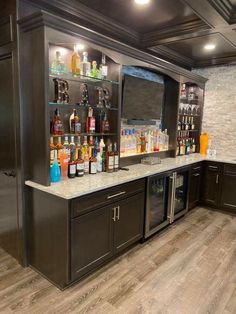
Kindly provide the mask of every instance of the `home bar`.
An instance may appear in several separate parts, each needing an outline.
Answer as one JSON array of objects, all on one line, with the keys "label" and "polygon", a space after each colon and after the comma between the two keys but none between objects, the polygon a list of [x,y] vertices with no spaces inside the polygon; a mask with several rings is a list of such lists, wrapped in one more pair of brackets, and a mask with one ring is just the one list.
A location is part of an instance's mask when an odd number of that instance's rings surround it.
[{"label": "home bar", "polygon": [[236,238],[236,95],[234,84],[236,77],[236,64],[235,1],[149,0],[104,1],[66,0],[11,0],[0,5],[0,117],[1,121],[0,186],[0,257],[2,268],[0,291],[4,297],[0,303],[0,313],[70,313],[236,313],[236,265],[235,260]]}]

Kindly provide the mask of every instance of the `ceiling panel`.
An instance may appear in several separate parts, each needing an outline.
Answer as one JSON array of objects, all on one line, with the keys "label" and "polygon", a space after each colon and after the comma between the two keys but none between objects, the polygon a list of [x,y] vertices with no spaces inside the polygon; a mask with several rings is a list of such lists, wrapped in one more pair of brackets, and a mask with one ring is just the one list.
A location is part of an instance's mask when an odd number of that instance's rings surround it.
[{"label": "ceiling panel", "polygon": [[[200,36],[202,37],[191,38],[172,43],[165,45],[170,49],[171,49],[184,56],[192,59],[196,61],[200,61],[206,59],[222,58],[223,57],[236,55],[236,48],[230,43],[220,34],[210,34],[212,35]],[[207,50],[203,47],[208,44],[213,44],[216,46],[214,50]]]},{"label": "ceiling panel", "polygon": [[200,20],[190,7],[179,0],[152,0],[149,5],[140,6],[135,4],[133,0],[88,0],[77,0],[81,3],[122,24],[140,33],[145,33],[164,28],[196,20]]}]

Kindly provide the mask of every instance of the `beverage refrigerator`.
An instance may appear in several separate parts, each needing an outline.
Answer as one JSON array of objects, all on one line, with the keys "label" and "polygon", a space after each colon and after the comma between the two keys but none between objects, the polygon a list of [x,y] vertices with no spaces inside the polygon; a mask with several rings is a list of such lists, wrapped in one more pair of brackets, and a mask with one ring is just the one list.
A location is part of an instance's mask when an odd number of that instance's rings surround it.
[{"label": "beverage refrigerator", "polygon": [[148,178],[147,187],[146,212],[145,221],[145,228],[144,237],[147,238],[151,235],[155,233],[169,224],[173,223],[177,219],[182,216],[187,212],[188,193],[188,189],[189,169],[183,168],[176,171],[168,172],[151,176]]}]

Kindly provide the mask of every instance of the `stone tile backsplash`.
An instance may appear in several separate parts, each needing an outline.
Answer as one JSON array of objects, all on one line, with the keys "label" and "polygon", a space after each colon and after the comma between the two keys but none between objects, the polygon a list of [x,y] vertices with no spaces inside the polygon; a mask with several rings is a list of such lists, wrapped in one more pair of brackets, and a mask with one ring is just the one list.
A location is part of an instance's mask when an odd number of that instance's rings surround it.
[{"label": "stone tile backsplash", "polygon": [[205,91],[205,98],[203,114],[203,118],[202,131],[208,133],[213,145],[217,150],[217,154],[222,154],[230,156],[234,155],[236,159],[236,65],[230,65],[226,66],[218,66],[192,70],[196,73],[207,78],[208,78]]}]

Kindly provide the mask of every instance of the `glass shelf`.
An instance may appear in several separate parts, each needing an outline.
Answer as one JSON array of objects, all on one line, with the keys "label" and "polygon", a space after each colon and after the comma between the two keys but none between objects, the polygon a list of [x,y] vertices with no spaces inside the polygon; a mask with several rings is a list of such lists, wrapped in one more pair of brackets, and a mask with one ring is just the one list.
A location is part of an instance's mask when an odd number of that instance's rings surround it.
[{"label": "glass shelf", "polygon": [[170,150],[162,150],[160,151],[150,152],[136,153],[130,154],[126,154],[120,153],[120,158],[124,158],[134,156],[140,156],[152,154],[158,154],[156,153],[166,152]]},{"label": "glass shelf", "polygon": [[78,109],[82,108],[80,109],[87,109],[87,111],[89,107],[93,108],[91,109],[100,110],[109,110],[118,111],[118,108],[112,107],[104,107],[90,106],[83,106],[78,103],[73,104],[69,103],[63,103],[49,102],[49,105],[52,106],[60,106],[64,107],[63,106],[66,108],[67,106],[68,108],[75,107],[75,105]]},{"label": "glass shelf", "polygon": [[86,83],[97,82],[107,82],[115,85],[119,85],[119,82],[117,81],[105,79],[96,78],[88,76],[80,75],[74,75],[71,73],[65,73],[57,74],[51,73],[50,72],[49,77],[54,78],[56,78],[70,81]]},{"label": "glass shelf", "polygon": [[81,136],[99,136],[97,137],[102,136],[115,136],[118,134],[116,133],[85,133],[75,134],[69,133],[65,133],[61,135],[58,135],[50,134],[51,137],[62,137],[69,136],[67,137],[76,136],[74,137]]}]

